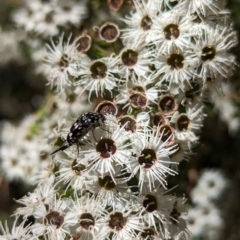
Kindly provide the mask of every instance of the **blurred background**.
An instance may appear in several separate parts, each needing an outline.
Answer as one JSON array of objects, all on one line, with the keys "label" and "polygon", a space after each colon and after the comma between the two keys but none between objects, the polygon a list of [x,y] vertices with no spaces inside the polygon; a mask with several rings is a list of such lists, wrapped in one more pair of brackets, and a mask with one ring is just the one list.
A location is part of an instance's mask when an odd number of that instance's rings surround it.
[{"label": "blurred background", "polygon": [[[195,153],[190,162],[182,161],[179,167],[180,171],[179,175],[170,179],[170,186],[180,185],[175,190],[178,195],[184,193],[188,199],[191,191],[196,184],[198,178],[203,170],[207,168],[221,170],[228,183],[226,189],[216,203],[220,209],[224,224],[219,239],[240,240],[240,142],[240,129],[229,129],[229,124],[221,116],[225,114],[218,111],[213,111],[213,106],[208,103],[206,111],[209,115],[205,119],[201,134],[201,144],[196,148]],[[15,123],[21,120],[26,114],[35,112],[44,102],[45,94],[48,92],[45,77],[36,71],[36,63],[32,59],[31,52],[26,41],[26,33],[15,25],[12,19],[13,12],[22,5],[22,0],[0,0],[0,120],[4,121],[8,120]],[[0,221],[4,221],[13,213],[17,206],[13,199],[19,199],[35,187],[15,181],[11,182],[6,182],[0,175]],[[237,109],[235,117],[240,121],[240,70],[238,67],[233,76],[228,81],[231,87],[231,93],[230,97],[231,101]],[[233,20],[239,37],[240,31],[240,0],[228,0],[227,8],[231,10]],[[103,1],[89,1],[90,14],[95,14],[99,9],[107,7]],[[236,55],[238,63],[240,62],[240,49],[239,46],[231,50]],[[85,20],[82,25],[89,27],[89,21]],[[50,40],[46,38],[41,41],[46,42]],[[124,12],[127,9],[120,9]],[[81,30],[76,28],[74,31]]]}]

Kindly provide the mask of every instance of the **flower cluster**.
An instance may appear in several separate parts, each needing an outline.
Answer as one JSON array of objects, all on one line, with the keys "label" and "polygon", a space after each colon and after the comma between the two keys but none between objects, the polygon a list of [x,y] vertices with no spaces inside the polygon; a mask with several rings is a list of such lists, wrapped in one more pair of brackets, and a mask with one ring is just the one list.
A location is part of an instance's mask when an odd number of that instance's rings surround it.
[{"label": "flower cluster", "polygon": [[185,218],[187,222],[188,228],[193,236],[198,237],[202,237],[208,239],[218,239],[219,235],[219,232],[223,226],[223,219],[219,209],[216,202],[221,196],[226,187],[227,182],[223,175],[220,171],[214,170],[205,170],[200,177],[196,186],[191,193],[191,200],[195,206],[188,210],[188,214]]},{"label": "flower cluster", "polygon": [[70,0],[66,3],[65,1],[61,0],[51,0],[47,1],[41,0],[37,0],[31,1],[25,0],[22,7],[14,13],[13,18],[16,24],[24,28],[26,32],[39,34],[44,37],[54,36],[59,34],[60,28],[65,28],[72,25],[76,27],[80,25],[82,21],[87,15],[86,0]]},{"label": "flower cluster", "polygon": [[[47,51],[42,68],[52,92],[48,98],[45,105],[28,124],[22,123],[16,128],[8,124],[3,124],[2,168],[7,178],[11,180],[17,178],[36,184],[35,190],[17,201],[24,206],[18,208],[14,214],[17,218],[21,216],[26,221],[29,216],[34,216],[35,222],[25,227],[23,223],[17,228],[14,224],[12,233],[5,229],[3,234],[14,236],[16,230],[22,239],[51,239],[55,240],[74,239],[89,239],[138,240],[149,239],[164,240],[168,239],[181,240],[190,238],[186,218],[185,198],[173,195],[168,188],[168,177],[178,174],[178,165],[183,160],[189,160],[193,149],[199,141],[199,134],[204,120],[203,101],[210,101],[212,96],[221,90],[221,81],[231,76],[236,64],[235,57],[229,51],[238,41],[227,11],[224,11],[224,1],[204,0],[181,0],[177,1],[159,0],[133,0],[133,10],[128,16],[120,18],[125,26],[120,29],[116,23],[106,22],[100,27],[94,27],[95,34],[88,29],[79,35],[61,35],[58,42],[51,41],[47,46]],[[66,6],[64,1],[30,1],[14,15],[15,21],[29,31],[48,36],[59,34],[59,26],[64,26],[68,23],[79,25],[82,18],[86,16],[85,2],[70,1]],[[81,116],[85,112],[93,112],[103,115],[104,119],[96,125],[86,124],[92,119],[85,119],[83,125],[73,124],[73,120]],[[64,151],[51,155],[54,149],[62,146]],[[97,32],[99,41],[91,41]],[[74,142],[69,142],[74,132]]]}]

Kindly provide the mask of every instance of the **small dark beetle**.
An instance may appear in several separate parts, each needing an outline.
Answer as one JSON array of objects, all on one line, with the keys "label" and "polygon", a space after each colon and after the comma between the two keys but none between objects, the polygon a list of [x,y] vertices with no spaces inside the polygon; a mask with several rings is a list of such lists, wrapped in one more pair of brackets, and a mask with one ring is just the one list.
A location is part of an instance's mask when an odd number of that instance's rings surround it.
[{"label": "small dark beetle", "polygon": [[61,150],[63,151],[74,144],[79,144],[79,140],[83,137],[90,131],[94,129],[95,127],[100,126],[100,122],[104,122],[105,118],[103,114],[99,113],[95,113],[89,112],[82,115],[75,121],[70,129],[69,133],[68,133],[66,141],[61,146],[51,153],[51,155],[52,155]]}]

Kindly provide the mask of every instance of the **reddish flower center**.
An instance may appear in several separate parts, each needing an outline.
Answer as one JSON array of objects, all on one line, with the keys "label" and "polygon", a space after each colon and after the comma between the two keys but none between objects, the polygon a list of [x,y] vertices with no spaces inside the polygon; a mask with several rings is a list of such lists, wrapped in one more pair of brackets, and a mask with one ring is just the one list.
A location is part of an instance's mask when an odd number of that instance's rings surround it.
[{"label": "reddish flower center", "polygon": [[55,225],[57,229],[59,228],[63,225],[64,221],[64,217],[60,215],[60,213],[56,211],[53,211],[49,213],[45,216],[44,220],[44,224],[47,226],[51,225]]},{"label": "reddish flower center", "polygon": [[88,229],[92,226],[94,226],[95,222],[94,218],[91,213],[83,213],[80,217],[80,226],[85,229],[88,230],[90,230]]},{"label": "reddish flower center", "polygon": [[175,39],[179,37],[180,33],[178,26],[179,25],[174,24],[171,24],[167,25],[164,29],[165,38],[168,40],[171,40],[172,38],[176,38]]},{"label": "reddish flower center", "polygon": [[134,93],[130,95],[129,99],[129,103],[130,103],[132,107],[139,109],[143,109],[143,108],[147,107],[148,103],[148,101],[147,97],[143,94],[139,92],[140,93]]},{"label": "reddish flower center", "polygon": [[155,211],[155,209],[156,211],[158,207],[157,204],[157,200],[155,196],[148,194],[145,197],[144,201],[143,199],[143,206],[145,207],[146,211],[151,212]]},{"label": "reddish flower center", "polygon": [[141,24],[141,28],[145,31],[149,31],[147,30],[151,29],[152,23],[152,21],[150,17],[149,16],[145,16],[142,20],[140,26]]},{"label": "reddish flower center", "polygon": [[137,127],[137,125],[135,119],[131,118],[133,117],[127,116],[125,116],[121,118],[119,122],[120,126],[124,126],[125,130],[128,131],[135,132]]},{"label": "reddish flower center", "polygon": [[147,149],[142,150],[140,157],[138,159],[139,164],[144,166],[145,169],[148,169],[152,167],[157,160],[156,153],[153,149],[149,149],[145,148]]},{"label": "reddish flower center", "polygon": [[112,176],[106,176],[102,178],[98,178],[98,181],[99,185],[107,190],[111,190],[115,188],[116,185],[111,177]]},{"label": "reddish flower center", "polygon": [[173,70],[178,70],[182,68],[183,68],[184,64],[184,57],[182,55],[174,53],[175,54],[171,54],[169,58],[167,60],[167,64],[170,65],[172,71]]},{"label": "reddish flower center", "polygon": [[101,139],[98,143],[96,147],[97,152],[99,153],[102,158],[108,158],[115,154],[117,149],[117,148],[114,141],[112,139],[108,139],[105,138]]},{"label": "reddish flower center", "polygon": [[93,63],[90,68],[92,78],[98,80],[104,79],[107,75],[107,70],[108,70],[106,65],[103,63],[99,61],[97,61]]},{"label": "reddish flower center", "polygon": [[177,129],[180,131],[187,131],[188,128],[190,123],[190,120],[186,114],[180,114],[182,115],[178,115],[180,116],[178,117],[176,125],[177,125]]},{"label": "reddish flower center", "polygon": [[116,212],[110,215],[110,217],[109,224],[108,224],[110,228],[111,228],[115,231],[121,231],[127,223],[127,218],[123,216],[124,215],[120,212]]},{"label": "reddish flower center", "polygon": [[138,54],[137,52],[130,49],[127,50],[123,52],[121,57],[122,61],[122,62],[126,67],[130,68],[136,65],[138,60]]},{"label": "reddish flower center", "polygon": [[75,160],[74,158],[74,161],[72,163],[72,170],[77,174],[75,175],[79,175],[80,176],[82,171],[86,168],[84,165],[78,163],[76,158]]},{"label": "reddish flower center", "polygon": [[165,114],[171,114],[176,108],[176,102],[173,96],[169,95],[165,95],[160,98],[159,105],[160,110]]},{"label": "reddish flower center", "polygon": [[142,231],[144,232],[141,232],[141,235],[142,239],[153,240],[154,240],[157,235],[154,229],[151,228],[147,228]]},{"label": "reddish flower center", "polygon": [[216,55],[216,51],[213,46],[207,46],[203,48],[202,51],[201,57],[202,61],[211,61]]}]

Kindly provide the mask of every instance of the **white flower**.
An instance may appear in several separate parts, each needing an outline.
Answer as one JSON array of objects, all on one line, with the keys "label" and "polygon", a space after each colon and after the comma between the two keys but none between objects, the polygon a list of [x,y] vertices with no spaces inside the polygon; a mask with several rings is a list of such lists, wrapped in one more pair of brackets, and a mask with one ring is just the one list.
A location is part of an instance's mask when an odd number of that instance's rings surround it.
[{"label": "white flower", "polygon": [[90,112],[91,106],[87,101],[87,96],[86,92],[83,92],[83,88],[81,87],[74,87],[72,86],[66,89],[65,90],[65,94],[63,94],[56,96],[56,104],[58,107],[60,115],[62,112],[64,117],[72,118],[76,118],[82,114],[86,112]]},{"label": "white flower", "polygon": [[86,167],[86,165],[85,167],[86,161],[85,162],[81,159],[81,155],[77,157],[80,159],[79,163],[78,163],[76,155],[68,151],[64,152],[68,155],[68,159],[62,159],[62,157],[59,161],[60,168],[58,172],[56,172],[60,175],[57,177],[58,182],[62,182],[65,184],[67,184],[65,188],[66,190],[70,187],[71,187],[75,190],[82,190],[86,189],[86,182],[88,177],[88,173],[85,171]]},{"label": "white flower", "polygon": [[151,58],[155,57],[155,51],[152,49],[143,47],[142,45],[138,45],[131,43],[125,46],[125,47],[121,52],[118,57],[119,64],[120,64],[119,68],[121,76],[127,80],[128,80],[133,73],[135,73],[138,77],[143,76],[141,77],[145,77],[152,72],[149,67],[149,65],[151,62]]},{"label": "white flower", "polygon": [[57,156],[52,156],[50,155],[55,147],[55,145],[61,145],[66,138],[69,131],[69,126],[67,129],[66,126],[66,120],[65,116],[60,115],[60,112],[56,111],[55,110],[54,114],[49,115],[43,119],[39,127],[40,129],[39,133],[38,138],[39,139],[35,140],[38,144],[37,150],[39,153],[39,160],[41,160],[41,162],[45,163],[45,166],[43,166],[39,169],[38,176],[35,176],[35,180],[34,181],[38,179],[41,181],[45,181],[47,176],[51,177],[53,173],[53,169],[50,163],[50,166],[49,163],[51,160],[55,160]]},{"label": "white flower", "polygon": [[87,17],[87,13],[86,2],[85,0],[78,2],[77,2],[73,0],[68,0],[67,3],[64,1],[57,1],[59,2],[55,7],[55,20],[57,24],[61,26],[66,26],[69,22],[77,27],[81,24],[82,20],[86,18]]},{"label": "white flower", "polygon": [[34,1],[25,1],[25,3],[22,8],[18,9],[13,15],[13,19],[17,25],[18,25],[24,28],[26,32],[33,31],[34,31],[37,23],[39,19],[39,15],[35,15],[37,14],[35,13],[41,9],[41,5],[40,1],[36,0]]},{"label": "white flower", "polygon": [[187,12],[181,11],[177,8],[174,12],[174,10],[165,12],[160,12],[157,16],[153,17],[152,22],[152,26],[150,34],[147,37],[147,42],[152,42],[150,43],[156,45],[156,50],[158,53],[169,53],[172,46],[174,45],[183,51],[186,47],[187,49],[191,43],[190,40],[191,34],[189,33],[192,24],[191,20],[192,20],[190,16],[186,15]]},{"label": "white flower", "polygon": [[39,10],[39,11],[34,14],[37,16],[37,21],[36,25],[33,30],[35,32],[38,34],[43,36],[44,37],[54,36],[58,34],[59,33],[59,29],[58,29],[56,20],[55,19],[55,13],[53,10],[53,6],[50,5],[52,4],[43,4]]},{"label": "white flower", "polygon": [[156,57],[155,63],[156,71],[157,75],[161,75],[160,79],[156,85],[159,86],[165,81],[170,85],[174,83],[178,85],[179,87],[184,89],[184,85],[186,84],[190,85],[190,80],[194,78],[196,74],[195,68],[197,67],[196,62],[194,62],[195,58],[195,54],[191,51],[189,49],[185,49],[183,52],[175,47],[171,47],[171,48],[167,54],[161,53]]},{"label": "white flower", "polygon": [[142,0],[133,0],[134,4],[136,8],[136,11],[131,13],[131,16],[126,16],[125,19],[121,19],[128,25],[128,28],[122,29],[123,34],[122,38],[125,44],[128,42],[132,42],[137,45],[141,43],[144,43],[145,40],[147,35],[151,32],[152,22],[152,17],[155,16],[158,10],[157,5],[158,7],[157,1],[153,0],[146,2]]},{"label": "white flower", "polygon": [[0,43],[1,41],[0,52],[1,57],[0,59],[0,63],[3,67],[6,63],[7,64],[12,61],[16,61],[16,62],[21,64],[25,62],[26,60],[21,50],[19,42],[20,43],[24,38],[24,34],[20,31],[4,31],[0,29]]},{"label": "white flower", "polygon": [[19,157],[17,146],[12,146],[11,148],[7,146],[1,146],[1,170],[1,174],[3,174],[9,181],[16,180],[20,180],[24,179],[24,170],[22,167],[23,163],[24,165],[24,160],[20,158]]},{"label": "white flower", "polygon": [[142,231],[143,223],[142,225],[140,217],[134,214],[130,206],[129,209],[125,210],[117,210],[103,215],[101,223],[101,231],[96,237],[96,239],[108,239],[110,234],[112,234],[111,240],[115,240],[132,239],[137,236],[136,231]]},{"label": "white flower", "polygon": [[1,162],[1,170],[7,179],[11,181],[15,179],[21,180],[31,184],[33,183],[33,176],[41,169],[47,166],[47,157],[45,158],[39,155],[39,146],[35,136],[38,133],[39,127],[36,116],[32,115],[27,115],[16,127],[6,124],[3,125],[2,140],[2,145],[0,149],[2,161]]},{"label": "white flower", "polygon": [[31,31],[41,35],[43,37],[53,36],[58,34],[59,30],[58,26],[66,27],[69,23],[74,25],[77,27],[81,24],[82,20],[87,17],[86,1],[81,1],[81,3],[76,4],[76,1],[68,1],[67,6],[64,1],[58,0],[44,2],[40,0],[34,0],[32,1],[26,1],[22,8],[15,12],[13,17],[15,22],[19,25],[25,28],[26,31]]},{"label": "white flower", "polygon": [[113,180],[115,179],[115,174],[114,165],[119,166],[117,165],[123,166],[131,155],[131,151],[128,134],[123,128],[119,127],[115,129],[110,131],[104,125],[104,130],[100,131],[94,131],[95,141],[93,136],[91,137],[91,141],[83,147],[81,153],[85,156],[81,158],[84,162],[86,160],[89,162],[88,171],[93,170],[98,171],[103,178],[106,173],[109,173]]},{"label": "white flower", "polygon": [[[223,176],[221,172],[216,170],[205,170],[202,174],[201,178],[199,180],[197,185],[191,193],[192,199],[195,203],[201,204],[203,201],[200,200],[205,197],[205,202],[212,201],[213,200],[217,200],[222,193],[226,186],[226,180]],[[202,198],[199,196],[202,195]],[[198,192],[200,193],[202,194],[198,194]]]},{"label": "white flower", "polygon": [[221,1],[205,0],[182,0],[181,4],[184,9],[188,9],[188,14],[190,15],[196,13],[201,19],[202,15],[205,16],[206,16],[208,12],[210,12],[214,14],[218,14],[219,10],[221,9],[220,7]]},{"label": "white flower", "polygon": [[111,92],[116,86],[117,88],[117,83],[121,81],[119,78],[114,75],[114,74],[119,73],[119,71],[116,67],[117,62],[118,60],[112,56],[99,59],[98,59],[94,61],[90,61],[90,59],[83,59],[81,63],[81,68],[78,73],[80,79],[76,82],[76,86],[77,85],[85,87],[83,88],[89,91],[89,101],[92,94],[93,93],[94,93],[98,96],[102,96],[106,90],[110,91],[111,94],[113,92]]},{"label": "white flower", "polygon": [[[94,173],[93,171],[89,173],[89,179],[88,177],[87,187],[91,193],[96,194],[96,197],[104,208],[107,206],[111,206],[115,211],[117,205],[120,204],[125,205],[128,201],[128,199],[131,194],[131,191],[129,187],[126,182],[126,179],[118,177],[119,178],[112,179],[112,177],[108,174],[104,174],[102,177],[101,174],[96,171]],[[119,166],[115,168],[115,175],[117,176],[121,174],[121,169],[123,169]]]},{"label": "white flower", "polygon": [[171,119],[171,123],[175,124],[175,135],[177,139],[177,140],[181,141],[190,142],[196,142],[198,139],[197,133],[198,133],[202,125],[203,117],[203,111],[202,113],[203,106],[199,106],[197,105],[192,108],[188,107],[186,109],[186,113],[183,113],[175,112]]},{"label": "white flower", "polygon": [[159,227],[159,223],[165,224],[168,219],[170,219],[170,214],[175,201],[176,201],[176,197],[169,195],[167,195],[167,191],[166,191],[161,187],[157,187],[151,191],[147,190],[147,188],[144,188],[142,194],[138,197],[138,201],[140,205],[140,209],[138,210],[139,214],[139,218],[140,216],[148,226],[153,226],[156,231],[158,225]]},{"label": "white flower", "polygon": [[150,117],[148,112],[140,112],[135,117],[131,115],[124,115],[118,118],[120,119],[117,120],[117,124],[124,127],[125,130],[128,131],[129,135],[129,138],[131,142],[137,142],[143,140],[144,142],[144,136],[145,132],[150,131],[148,128],[150,121]]},{"label": "white flower", "polygon": [[220,29],[217,27],[213,29],[209,28],[205,29],[202,35],[195,39],[196,43],[193,47],[194,52],[195,52],[198,59],[198,64],[200,67],[200,75],[205,82],[208,77],[212,78],[216,78],[219,74],[226,78],[232,75],[234,69],[236,64],[235,56],[227,52],[237,44],[236,32],[232,30],[232,27],[228,28]]},{"label": "white flower", "polygon": [[209,200],[207,196],[208,192],[205,189],[199,188],[196,186],[191,192],[190,197],[191,195],[192,202],[200,206],[209,204],[210,201]]},{"label": "white flower", "polygon": [[219,114],[221,119],[227,123],[229,128],[230,133],[235,134],[239,128],[240,124],[238,116],[238,110],[237,106],[234,102],[234,100],[232,92],[234,92],[233,88],[232,90],[233,85],[232,87],[227,84],[221,84],[221,88],[223,92],[223,94],[219,94],[218,92],[212,92],[212,100],[214,103],[214,111],[215,111]]},{"label": "white flower", "polygon": [[207,229],[211,229],[212,228],[216,230],[216,229],[220,230],[223,226],[223,220],[220,213],[220,209],[219,211],[214,205],[210,203],[210,204],[208,203],[207,205],[203,206],[201,206],[202,213],[204,220],[205,224],[205,228]]},{"label": "white flower", "polygon": [[191,234],[191,235],[196,236],[201,236],[204,230],[205,224],[205,220],[203,216],[202,211],[200,208],[192,208],[188,210],[188,214],[184,216],[184,218],[187,222],[187,226]]},{"label": "white flower", "polygon": [[31,193],[27,193],[29,194],[25,196],[18,200],[14,200],[18,203],[22,205],[24,205],[24,207],[21,207],[17,208],[14,214],[14,215],[18,216],[21,215],[25,219],[33,214],[33,212],[36,206],[38,206],[40,203],[49,204],[52,200],[56,191],[52,185],[53,184],[46,183],[48,184],[44,184],[38,185],[38,187]]},{"label": "white flower", "polygon": [[10,181],[15,180],[19,180],[27,182],[32,184],[32,178],[44,164],[39,161],[39,157],[37,149],[37,142],[32,139],[30,141],[26,139],[22,139],[22,143],[18,142],[19,143],[13,142],[11,146],[10,144],[9,146],[6,145],[1,147],[1,153],[2,157],[1,168],[6,178],[10,180]]},{"label": "white flower", "polygon": [[5,144],[10,144],[14,139],[13,135],[14,136],[18,136],[17,135],[16,133],[18,128],[9,121],[1,121],[0,124],[1,135],[1,139],[2,147]]},{"label": "white flower", "polygon": [[[50,162],[46,168],[43,167],[41,163],[41,169],[38,169],[38,172],[34,174],[31,178],[31,183],[35,185],[48,184],[52,185],[55,179],[55,175],[54,172],[55,164],[54,166],[53,162]],[[47,162],[51,161],[50,156],[49,158],[49,154],[47,159],[43,159]]]},{"label": "white flower", "polygon": [[42,37],[54,36],[58,34],[59,30],[58,26],[66,27],[69,23],[74,24],[77,28],[85,17],[86,18],[87,9],[86,8],[86,1],[81,1],[81,3],[76,4],[76,1],[68,1],[67,6],[64,1],[59,0],[47,1],[35,0],[29,1],[25,0],[23,6],[23,7],[16,11],[13,16],[14,21],[19,25],[25,29],[25,31],[29,31],[34,32],[38,34]]},{"label": "white flower", "polygon": [[29,232],[29,225],[27,226],[23,226],[27,223],[26,221],[22,221],[18,226],[17,223],[19,219],[17,218],[16,218],[13,223],[10,230],[7,224],[7,222],[5,222],[5,229],[3,226],[1,222],[0,223],[0,227],[1,233],[0,240],[9,240],[13,239],[26,240],[36,240]]},{"label": "white flower", "polygon": [[31,131],[33,131],[33,129],[37,120],[37,117],[34,115],[29,115],[31,114],[27,115],[19,122],[19,123],[15,125],[11,123],[7,122],[2,122],[3,125],[2,126],[1,141],[5,143],[9,146],[14,143],[15,144],[21,144],[26,141],[29,142],[31,142],[32,134],[31,136]]},{"label": "white flower", "polygon": [[187,215],[183,217],[186,219],[188,228],[192,236],[198,237],[200,236],[204,238],[205,239],[211,239],[208,234],[214,234],[215,237],[217,236],[223,225],[223,221],[220,215],[219,211],[214,205],[207,203],[207,205],[203,206],[196,207],[189,210]]},{"label": "white flower", "polygon": [[53,147],[54,144],[59,141],[59,139],[65,140],[68,132],[70,128],[66,128],[66,118],[60,115],[56,113],[56,114],[44,119],[42,123],[41,134],[41,138],[43,139],[41,143],[40,148],[41,153],[48,152],[48,154],[52,150],[48,148],[50,147],[48,146]]},{"label": "white flower", "polygon": [[65,212],[66,210],[66,204],[63,200],[57,199],[56,200],[56,195],[51,202],[50,202],[48,207],[43,204],[45,203],[41,202],[34,208],[33,215],[36,220],[34,224],[30,226],[30,229],[32,233],[39,237],[43,236],[48,239],[57,240],[64,240],[66,236],[71,234],[70,233],[69,226],[71,226],[75,224],[75,222],[73,218],[69,212]]},{"label": "white flower", "polygon": [[159,90],[155,87],[150,86],[154,83],[155,79],[154,75],[150,75],[146,78],[141,76],[138,77],[132,76],[125,85],[118,89],[119,93],[116,97],[116,103],[119,104],[124,104],[124,108],[128,106],[128,113],[129,111],[130,113],[133,108],[138,109],[144,109],[149,108],[150,103],[155,103],[156,105],[156,100],[158,96]]},{"label": "white flower", "polygon": [[58,92],[62,93],[65,87],[73,85],[72,84],[72,78],[77,76],[77,71],[79,67],[79,62],[73,59],[72,52],[72,48],[69,42],[70,42],[71,36],[68,38],[67,43],[63,42],[64,35],[62,35],[59,40],[59,44],[54,44],[53,40],[52,43],[51,41],[52,45],[53,46],[47,45],[49,51],[46,59],[46,63],[52,67],[48,77],[48,83],[53,87],[57,86],[56,87],[57,92]]},{"label": "white flower", "polygon": [[131,173],[130,178],[139,173],[139,180],[138,184],[141,192],[144,184],[149,184],[150,190],[154,187],[155,181],[162,184],[164,187],[167,185],[167,181],[165,179],[168,174],[173,175],[178,174],[174,170],[170,169],[170,164],[172,164],[171,160],[169,155],[176,151],[174,150],[174,146],[166,148],[168,141],[162,142],[161,136],[159,136],[159,131],[153,130],[152,134],[145,133],[144,140],[139,141],[134,143],[133,154],[126,164]]},{"label": "white flower", "polygon": [[102,227],[101,222],[102,215],[106,212],[99,202],[94,198],[92,197],[86,196],[84,197],[77,197],[76,201],[72,201],[69,214],[73,217],[73,222],[75,222],[76,232],[80,234],[82,239],[86,240],[91,239],[97,239],[96,236],[100,231]]}]

